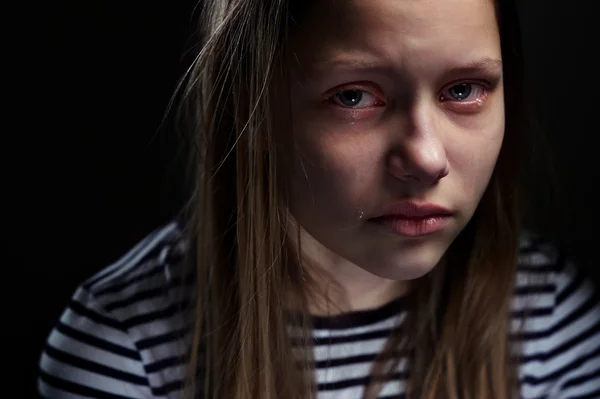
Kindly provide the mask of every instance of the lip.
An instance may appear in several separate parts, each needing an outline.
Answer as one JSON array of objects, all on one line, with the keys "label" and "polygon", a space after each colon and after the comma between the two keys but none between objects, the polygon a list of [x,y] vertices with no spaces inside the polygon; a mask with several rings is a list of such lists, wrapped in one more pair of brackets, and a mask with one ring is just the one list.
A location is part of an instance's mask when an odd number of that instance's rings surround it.
[{"label": "lip", "polygon": [[408,237],[419,237],[429,235],[442,230],[449,222],[452,216],[452,212],[446,208],[435,204],[419,204],[412,202],[406,201],[395,203],[388,207],[384,213],[368,220],[374,223],[385,227],[395,234]]},{"label": "lip", "polygon": [[418,204],[414,202],[406,201],[400,201],[388,206],[382,214],[376,216],[374,219],[390,217],[411,218],[423,218],[435,216],[452,216],[452,211],[439,205],[430,203]]}]

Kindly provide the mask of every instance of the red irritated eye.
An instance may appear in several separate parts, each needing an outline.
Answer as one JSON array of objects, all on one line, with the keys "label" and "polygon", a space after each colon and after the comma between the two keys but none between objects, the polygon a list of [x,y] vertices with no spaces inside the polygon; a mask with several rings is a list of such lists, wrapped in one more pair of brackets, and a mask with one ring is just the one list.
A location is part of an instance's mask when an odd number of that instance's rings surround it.
[{"label": "red irritated eye", "polygon": [[489,88],[482,84],[466,82],[452,85],[443,90],[439,98],[440,101],[447,104],[452,107],[460,110],[469,111],[477,110],[483,106],[489,94]]}]

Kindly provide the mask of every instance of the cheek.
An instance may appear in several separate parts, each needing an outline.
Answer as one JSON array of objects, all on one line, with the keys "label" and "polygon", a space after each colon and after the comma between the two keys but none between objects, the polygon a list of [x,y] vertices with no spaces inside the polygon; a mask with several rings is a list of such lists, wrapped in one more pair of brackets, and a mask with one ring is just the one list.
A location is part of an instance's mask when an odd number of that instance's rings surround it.
[{"label": "cheek", "polygon": [[293,193],[292,200],[293,212],[305,213],[309,212],[316,217],[329,220],[347,220],[360,213],[360,209],[371,178],[376,172],[377,167],[376,144],[365,136],[355,132],[337,132],[327,131],[321,126],[314,124],[303,124],[297,126],[294,132],[296,140],[294,169],[292,179]]},{"label": "cheek", "polygon": [[471,131],[461,140],[454,140],[449,150],[454,171],[459,178],[459,183],[461,192],[470,194],[469,198],[475,201],[479,201],[488,184],[495,167],[502,144],[504,135],[504,123],[503,112],[499,111],[497,116],[491,119],[483,126],[475,131]]}]

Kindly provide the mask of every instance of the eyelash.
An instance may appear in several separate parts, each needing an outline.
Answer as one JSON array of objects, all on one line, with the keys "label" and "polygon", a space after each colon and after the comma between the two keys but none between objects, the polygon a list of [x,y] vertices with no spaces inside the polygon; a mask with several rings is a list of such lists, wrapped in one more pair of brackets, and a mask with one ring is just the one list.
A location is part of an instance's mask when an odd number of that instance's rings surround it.
[{"label": "eyelash", "polygon": [[[482,107],[487,98],[489,93],[493,90],[493,85],[483,81],[456,81],[446,85],[438,96],[438,100],[443,103],[451,103],[447,106],[455,107],[459,112],[473,112]],[[329,94],[325,101],[329,104],[354,113],[367,111],[384,106],[386,102],[380,99],[384,96],[373,93],[371,90],[376,91],[371,88],[367,89],[365,84],[353,84],[355,85],[345,86],[333,90],[333,94]],[[358,107],[346,106],[339,104],[336,100],[341,93],[355,91],[369,94],[375,97],[376,104],[365,107]],[[472,100],[458,100],[448,99],[447,92],[451,89],[461,85],[472,85],[472,91],[481,91],[481,94],[476,98]]]}]

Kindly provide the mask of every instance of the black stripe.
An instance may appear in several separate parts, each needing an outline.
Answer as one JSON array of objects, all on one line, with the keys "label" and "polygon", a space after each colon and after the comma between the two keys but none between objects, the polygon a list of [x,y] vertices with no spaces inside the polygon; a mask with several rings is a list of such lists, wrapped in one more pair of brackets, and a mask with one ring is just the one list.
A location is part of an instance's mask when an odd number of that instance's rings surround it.
[{"label": "black stripe", "polygon": [[541,308],[537,308],[525,309],[511,312],[511,318],[517,318],[521,319],[527,317],[536,317],[547,316],[552,315],[554,311],[554,307],[545,307]]},{"label": "black stripe", "polygon": [[339,330],[359,327],[372,324],[383,321],[399,314],[407,309],[408,296],[402,296],[378,308],[360,311],[355,311],[333,316],[311,316],[312,325],[315,330]]},{"label": "black stripe", "polygon": [[148,380],[144,377],[139,376],[119,370],[75,356],[55,348],[50,345],[46,345],[45,352],[48,356],[58,361],[72,366],[79,369],[85,370],[119,380],[138,385],[148,385]]},{"label": "black stripe", "polygon": [[576,386],[587,382],[591,380],[597,379],[597,381],[600,387],[600,368],[599,368],[594,371],[581,375],[578,376],[568,380],[564,383],[563,388],[566,388]]},{"label": "black stripe", "polygon": [[388,395],[379,397],[378,399],[405,399],[406,397],[407,396],[403,393],[396,395]]},{"label": "black stripe", "polygon": [[173,246],[171,251],[167,255],[165,258],[165,262],[170,265],[174,265],[178,264],[184,260],[187,254],[186,247],[186,242],[185,238],[179,238],[179,236],[177,240],[173,242]]},{"label": "black stripe", "polygon": [[[365,386],[375,379],[371,376],[366,376],[357,378],[342,380],[334,382],[322,383],[318,384],[318,391],[328,391],[345,389],[358,386]],[[398,380],[405,381],[408,377],[408,372],[398,372],[392,374],[389,379],[389,381]]]},{"label": "black stripe", "polygon": [[179,340],[184,337],[186,333],[190,330],[189,326],[178,330],[163,334],[143,339],[136,342],[136,346],[137,346],[139,350],[145,350],[150,348],[156,346],[168,343]]},{"label": "black stripe", "polygon": [[524,383],[535,385],[552,381],[557,379],[566,373],[577,368],[587,361],[596,357],[600,354],[600,348],[599,348],[581,357],[548,374],[543,376],[537,377],[531,376],[527,376],[521,381]]},{"label": "black stripe", "polygon": [[153,373],[161,371],[164,369],[179,366],[186,363],[186,356],[173,356],[168,358],[148,364],[145,368],[147,373]]},{"label": "black stripe", "polygon": [[163,319],[167,319],[179,313],[183,312],[183,309],[189,306],[189,302],[185,300],[180,302],[175,303],[165,308],[134,316],[130,318],[126,319],[122,322],[123,326],[128,329],[140,325],[145,324]]},{"label": "black stripe", "polygon": [[576,395],[573,396],[571,395],[565,399],[596,399],[600,398],[600,388],[586,394]]},{"label": "black stripe", "polygon": [[126,298],[121,299],[104,305],[105,309],[110,312],[121,308],[126,307],[135,303],[150,299],[154,299],[163,295],[168,292],[167,288],[164,284],[162,286],[137,292],[133,294]]},{"label": "black stripe", "polygon": [[531,285],[517,286],[514,291],[515,296],[522,296],[532,294],[554,293],[556,289],[555,284],[542,284],[540,285]]},{"label": "black stripe", "polygon": [[575,346],[585,341],[589,338],[594,336],[596,333],[600,332],[600,320],[586,330],[564,342],[559,346],[548,352],[538,353],[531,355],[526,356],[522,356],[520,361],[522,364],[533,361],[545,361],[554,357],[556,357]]},{"label": "black stripe", "polygon": [[558,323],[547,330],[543,331],[524,332],[511,334],[511,339],[522,340],[531,340],[545,338],[559,331],[565,327],[571,324],[591,310],[594,309],[600,296],[600,293],[596,292],[576,309],[565,317]]},{"label": "black stripe", "polygon": [[89,319],[99,324],[102,324],[107,326],[121,331],[126,332],[124,326],[116,320],[103,315],[96,312],[86,307],[77,301],[72,299],[69,304],[68,308],[76,313]]},{"label": "black stripe", "polygon": [[183,388],[183,381],[181,380],[178,380],[171,382],[164,385],[160,387],[152,387],[152,391],[153,395],[158,396],[165,396],[172,392],[180,390]]},{"label": "black stripe", "polygon": [[522,264],[518,265],[517,273],[538,274],[549,275],[557,271],[557,266],[556,262],[551,264],[538,265]]},{"label": "black stripe", "polygon": [[174,277],[168,282],[164,281],[157,287],[135,292],[127,298],[120,299],[109,303],[103,306],[108,311],[112,311],[126,307],[145,300],[157,298],[161,296],[168,295],[171,287],[175,287],[179,288],[193,284],[192,280],[188,278]]},{"label": "black stripe", "polygon": [[[380,353],[374,353],[370,354],[367,354],[350,356],[346,357],[321,360],[314,363],[314,368],[319,369],[324,369],[334,367],[345,366],[353,364],[362,363],[373,362],[377,357]],[[387,355],[380,360],[384,361],[389,360],[401,356],[396,350],[396,353]]]},{"label": "black stripe", "polygon": [[98,338],[75,329],[59,321],[55,329],[66,336],[78,341],[115,354],[135,360],[141,361],[140,354],[135,350],[124,347],[102,339]]},{"label": "black stripe", "polygon": [[58,378],[47,373],[40,369],[39,375],[41,380],[47,384],[59,390],[71,393],[94,398],[103,399],[136,399],[129,397],[123,396],[102,391]]},{"label": "black stripe", "polygon": [[557,294],[556,302],[556,306],[560,305],[563,302],[575,292],[582,285],[585,280],[584,276],[580,273],[576,273],[578,274],[572,279],[567,287],[563,290]]},{"label": "black stripe", "polygon": [[157,263],[154,267],[147,271],[120,283],[115,283],[113,284],[98,290],[94,290],[93,293],[96,298],[109,294],[117,293],[134,284],[143,281],[141,280],[149,279],[159,274],[164,274],[165,265]]}]

